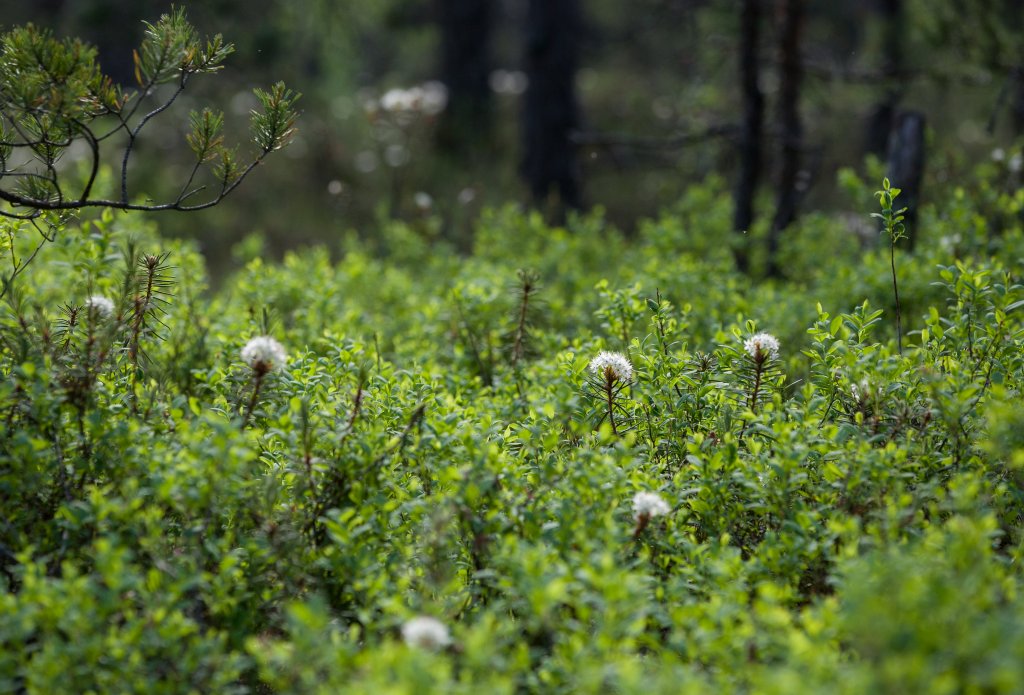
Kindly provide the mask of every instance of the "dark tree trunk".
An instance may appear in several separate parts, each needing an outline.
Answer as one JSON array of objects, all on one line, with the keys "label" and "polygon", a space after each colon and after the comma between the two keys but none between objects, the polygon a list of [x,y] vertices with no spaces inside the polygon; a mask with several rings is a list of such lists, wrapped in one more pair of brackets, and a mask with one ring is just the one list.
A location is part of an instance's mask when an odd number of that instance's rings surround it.
[{"label": "dark tree trunk", "polygon": [[800,54],[801,36],[805,10],[805,0],[777,0],[779,93],[778,114],[778,133],[781,140],[777,188],[776,209],[768,240],[768,276],[777,277],[782,275],[777,260],[777,254],[782,231],[796,220],[802,187],[800,180],[800,159],[803,132],[799,112],[799,99],[802,74],[802,63]]},{"label": "dark tree trunk", "polygon": [[527,13],[525,62],[528,82],[523,113],[523,157],[521,170],[536,204],[545,205],[552,193],[557,193],[560,206],[576,208],[581,206],[580,176],[575,147],[571,140],[572,133],[579,128],[579,109],[575,92],[575,74],[577,69],[581,20],[578,0],[530,0]]},{"label": "dark tree trunk", "polygon": [[1015,69],[1012,77],[1013,83],[1011,88],[1012,92],[1010,100],[1011,104],[1011,123],[1014,137],[1017,138],[1024,136],[1024,65]]},{"label": "dark tree trunk", "polygon": [[66,0],[37,0],[37,6],[50,20],[57,18],[65,5]]},{"label": "dark tree trunk", "polygon": [[1009,77],[1009,93],[1010,123],[1012,131],[1012,135],[1015,139],[1024,136],[1024,64],[1021,60],[1020,56],[1024,55],[1024,0],[1007,0],[1003,14],[1003,22],[1008,25],[1017,37],[1018,55],[1015,66],[1011,69]]},{"label": "dark tree trunk", "polygon": [[448,105],[439,122],[438,139],[441,147],[452,153],[461,155],[490,140],[492,120],[492,95],[489,86],[489,77],[492,65],[490,52],[494,13],[493,0],[438,0],[438,18],[441,34],[441,80],[448,89]]},{"label": "dark tree trunk", "polygon": [[865,131],[864,154],[875,154],[880,158],[886,156],[889,137],[892,129],[898,102],[898,98],[889,91],[884,98],[876,103],[869,114]]},{"label": "dark tree trunk", "polygon": [[[759,52],[762,0],[741,0],[739,48],[740,49],[739,71],[743,110],[743,119],[739,142],[740,155],[739,174],[735,189],[734,200],[735,204],[733,226],[735,231],[745,235],[754,222],[754,201],[761,170],[763,137],[764,98],[759,85]],[[738,267],[743,273],[749,271],[749,260],[746,245],[738,239],[733,253]]]},{"label": "dark tree trunk", "polygon": [[883,96],[874,106],[868,119],[865,141],[865,152],[881,157],[886,155],[888,142],[902,91],[898,81],[903,71],[904,63],[903,42],[901,36],[903,15],[903,0],[879,0],[878,9],[883,23],[882,34],[882,72],[887,82]]},{"label": "dark tree trunk", "polygon": [[898,114],[889,142],[887,176],[893,186],[901,189],[901,193],[897,201],[898,206],[907,208],[904,221],[907,229],[907,245],[912,250],[918,235],[916,224],[920,199],[925,157],[925,131],[926,119],[922,113],[914,111],[906,111]]},{"label": "dark tree trunk", "polygon": [[132,53],[142,40],[144,33],[142,18],[155,23],[162,13],[169,12],[173,5],[172,0],[97,0],[90,3],[64,2],[66,17],[75,23],[77,35],[96,46],[98,53],[98,61],[106,75],[110,76],[115,83],[127,87],[138,87],[135,77]]}]

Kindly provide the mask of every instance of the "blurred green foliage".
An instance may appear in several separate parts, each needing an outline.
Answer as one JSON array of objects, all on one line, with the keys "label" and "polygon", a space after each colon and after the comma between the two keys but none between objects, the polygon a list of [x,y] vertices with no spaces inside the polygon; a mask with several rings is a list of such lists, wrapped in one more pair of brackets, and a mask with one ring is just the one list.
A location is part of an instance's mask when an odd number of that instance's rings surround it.
[{"label": "blurred green foliage", "polygon": [[[169,215],[161,224],[166,233],[196,239],[212,264],[215,284],[233,266],[231,248],[254,231],[264,235],[267,251],[277,256],[300,245],[326,243],[335,254],[351,229],[369,238],[383,216],[418,224],[432,217],[437,233],[465,252],[473,220],[486,208],[526,200],[517,169],[523,3],[517,0],[498,2],[494,48],[495,126],[488,146],[468,157],[450,157],[436,145],[437,115],[393,128],[363,108],[393,88],[407,88],[439,78],[439,39],[431,4],[404,0],[319,0],[308,2],[218,0],[204,3],[179,3],[204,33],[222,32],[235,43],[236,53],[220,80],[196,83],[195,97],[180,104],[183,114],[212,97],[228,102],[225,130],[241,125],[252,107],[251,86],[283,79],[303,94],[301,127],[284,165],[262,169],[236,206],[191,216]],[[805,44],[806,76],[801,105],[806,133],[804,164],[810,183],[804,211],[860,213],[833,185],[834,173],[842,167],[862,168],[866,122],[876,104],[895,93],[898,106],[925,112],[931,130],[924,187],[926,199],[997,151],[1008,151],[1021,131],[1006,114],[1014,99],[1021,30],[1015,0],[905,2],[897,35],[903,73],[885,74],[894,42],[877,2],[810,3]],[[736,75],[737,3],[723,0],[595,0],[586,3],[587,29],[578,83],[587,131],[607,144],[582,147],[586,202],[604,209],[606,217],[629,234],[688,194],[691,185],[712,177],[730,177],[737,157],[730,138],[700,139],[684,147],[672,144],[678,136],[736,123],[741,105]],[[142,36],[143,24],[170,8],[167,0],[49,0],[15,5],[2,20],[12,25],[30,21],[97,44],[103,69],[127,85],[131,80],[131,50]],[[170,128],[139,156],[137,173],[146,181],[145,192],[155,198],[192,165],[181,130]],[[762,82],[771,114],[779,82],[772,60],[773,22],[766,21]],[[772,195],[767,185],[757,203],[760,216],[769,216]]]}]

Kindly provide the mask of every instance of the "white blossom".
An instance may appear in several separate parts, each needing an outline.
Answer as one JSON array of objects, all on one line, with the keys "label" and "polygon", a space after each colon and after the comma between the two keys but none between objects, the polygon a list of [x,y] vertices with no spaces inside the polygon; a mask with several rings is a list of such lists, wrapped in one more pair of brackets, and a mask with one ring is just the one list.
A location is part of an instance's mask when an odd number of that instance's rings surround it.
[{"label": "white blossom", "polygon": [[670,506],[658,493],[646,492],[639,492],[634,496],[633,501],[634,516],[638,520],[644,517],[648,518],[652,518],[668,514],[671,510]]},{"label": "white blossom", "polygon": [[451,638],[448,629],[441,621],[429,616],[420,616],[408,620],[401,628],[402,637],[408,645],[419,648],[434,651],[441,649],[451,644]]},{"label": "white blossom", "polygon": [[874,391],[873,387],[869,379],[866,377],[861,379],[858,383],[854,383],[850,385],[850,393],[855,401],[861,401],[868,400],[872,395]]},{"label": "white blossom", "polygon": [[528,85],[528,79],[524,72],[499,69],[490,73],[489,78],[489,85],[492,90],[498,94],[515,96],[523,93],[526,89]]},{"label": "white blossom", "polygon": [[363,110],[371,119],[377,115],[381,108],[380,102],[376,98],[365,96],[360,102]]},{"label": "white blossom", "polygon": [[475,199],[476,195],[476,191],[470,187],[466,187],[460,191],[457,198],[459,203],[463,205],[467,205]]},{"label": "white blossom", "polygon": [[770,334],[764,332],[753,335],[744,341],[744,350],[755,360],[759,358],[759,355],[765,358],[772,359],[778,356],[780,346],[778,340]]},{"label": "white blossom", "polygon": [[278,341],[268,336],[259,336],[251,339],[241,350],[241,359],[255,371],[268,372],[276,368],[283,366],[287,359],[284,349]]},{"label": "white blossom", "polygon": [[[421,85],[414,86],[408,89],[396,88],[391,89],[384,93],[375,105],[389,113],[408,116],[416,114],[421,114],[427,116],[435,116],[444,110],[448,101],[448,91],[444,84],[438,81],[429,81]],[[367,113],[372,115],[377,111],[367,109]]]},{"label": "white blossom", "polygon": [[434,116],[442,112],[446,107],[448,100],[448,89],[444,84],[438,81],[427,81],[422,87],[422,92],[421,109],[426,116]]},{"label": "white blossom", "polygon": [[412,95],[406,90],[398,88],[387,90],[379,100],[379,106],[386,111],[391,112],[410,110],[412,107]]},{"label": "white blossom", "polygon": [[600,377],[605,378],[610,374],[613,380],[624,382],[632,382],[633,374],[633,368],[627,357],[621,353],[603,351],[591,360],[588,367],[591,372]]},{"label": "white blossom", "polygon": [[424,91],[422,87],[418,86],[414,86],[406,90],[406,107],[411,110],[419,111],[422,106],[424,95]]},{"label": "white blossom", "polygon": [[88,311],[93,312],[101,319],[108,319],[114,314],[115,308],[114,302],[105,296],[99,295],[92,295],[85,300],[85,306]]},{"label": "white blossom", "polygon": [[956,246],[962,242],[962,236],[958,233],[947,235],[943,235],[939,240],[940,245],[946,252],[953,250]]},{"label": "white blossom", "polygon": [[414,202],[417,207],[418,208],[423,211],[429,211],[433,206],[433,198],[427,193],[423,191],[419,191],[414,196]]}]

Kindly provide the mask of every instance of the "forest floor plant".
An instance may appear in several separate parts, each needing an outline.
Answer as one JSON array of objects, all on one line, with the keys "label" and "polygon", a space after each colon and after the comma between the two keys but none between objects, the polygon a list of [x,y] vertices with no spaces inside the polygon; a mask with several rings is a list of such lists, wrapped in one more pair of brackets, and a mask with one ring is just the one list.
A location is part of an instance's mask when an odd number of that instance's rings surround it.
[{"label": "forest floor plant", "polygon": [[879,218],[882,222],[882,232],[888,237],[889,243],[891,276],[894,296],[897,343],[897,349],[901,355],[903,351],[903,336],[901,311],[895,257],[895,250],[897,242],[906,237],[906,231],[904,223],[904,215],[906,208],[896,210],[893,203],[900,193],[900,189],[892,187],[888,178],[884,178],[882,189],[876,192],[882,211],[881,213],[873,213],[873,217]]},{"label": "forest floor plant", "polygon": [[[684,207],[628,239],[595,215],[573,218],[557,229],[513,208],[487,213],[468,257],[413,245],[406,225],[384,222],[379,234],[396,245],[385,259],[352,237],[336,261],[325,248],[296,251],[277,264],[255,257],[216,292],[207,290],[203,262],[192,245],[163,238],[138,217],[107,214],[59,229],[0,305],[0,692],[399,693],[1018,692],[1024,679],[1024,315],[1020,268],[1024,235],[1015,198],[982,201],[953,194],[923,215],[936,231],[902,259],[908,343],[881,318],[893,255],[834,256],[799,283],[753,284],[730,265],[693,251],[728,230],[693,228],[681,218],[730,219]],[[997,232],[968,238],[953,258],[940,236],[989,215],[1012,221]],[[805,243],[840,242],[845,231],[825,226]],[[727,210],[729,197],[708,194],[693,204]],[[546,304],[542,322],[532,315],[541,284]]]}]

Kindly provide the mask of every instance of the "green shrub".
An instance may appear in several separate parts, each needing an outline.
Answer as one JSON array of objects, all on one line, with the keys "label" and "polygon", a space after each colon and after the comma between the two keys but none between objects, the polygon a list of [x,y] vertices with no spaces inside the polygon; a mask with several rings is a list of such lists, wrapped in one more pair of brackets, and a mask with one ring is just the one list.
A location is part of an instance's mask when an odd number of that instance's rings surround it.
[{"label": "green shrub", "polygon": [[[972,242],[955,256],[931,234],[911,256],[897,249],[906,332],[903,355],[896,350],[888,258],[881,253],[839,254],[790,283],[760,284],[734,273],[729,255],[698,229],[725,229],[722,194],[696,191],[630,241],[594,214],[548,229],[538,216],[503,208],[484,217],[471,256],[460,260],[399,224],[380,233],[409,243],[385,257],[352,238],[337,262],[322,248],[293,253],[278,265],[255,258],[211,294],[198,253],[130,217],[105,216],[65,229],[3,298],[0,382],[0,689],[33,692],[824,692],[1013,692],[1020,689],[1024,611],[1020,603],[1024,445],[1019,436],[1024,353],[1020,278],[1007,249],[1021,249],[1020,221],[1000,229],[998,244]],[[417,615],[440,619],[452,642],[432,650],[403,644],[402,626]],[[924,215],[941,227],[967,215],[972,202],[956,197]],[[269,351],[244,361],[240,350],[259,335],[279,340],[287,358]]]}]

